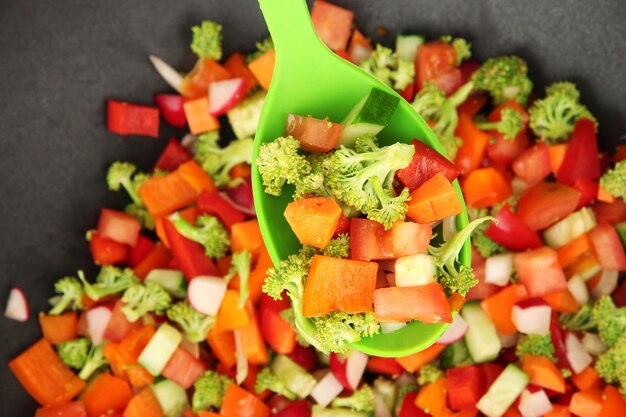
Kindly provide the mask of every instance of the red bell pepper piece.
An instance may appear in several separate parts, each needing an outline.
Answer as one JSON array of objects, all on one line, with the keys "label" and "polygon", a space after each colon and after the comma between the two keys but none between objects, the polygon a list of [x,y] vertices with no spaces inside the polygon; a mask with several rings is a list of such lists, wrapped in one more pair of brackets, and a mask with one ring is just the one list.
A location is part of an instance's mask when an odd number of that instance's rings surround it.
[{"label": "red bell pepper piece", "polygon": [[193,159],[193,155],[174,138],[171,138],[164,150],[161,154],[154,167],[156,169],[167,171],[174,171],[183,163]]},{"label": "red bell pepper piece", "polygon": [[226,200],[216,191],[212,192],[204,191],[198,199],[197,203],[198,213],[201,214],[208,214],[216,217],[230,230],[232,226],[245,220],[245,216],[232,205],[231,203]]},{"label": "red bell pepper piece", "polygon": [[367,368],[371,372],[380,374],[389,375],[399,376],[404,372],[404,368],[397,362],[395,358],[388,358],[372,356],[368,359]]},{"label": "red bell pepper piece", "polygon": [[488,390],[489,388],[502,372],[504,370],[503,366],[492,362],[484,363],[479,365],[481,369],[483,377],[483,385],[485,390]]},{"label": "red bell pepper piece", "polygon": [[450,408],[456,411],[475,408],[476,405],[486,391],[484,384],[484,379],[481,368],[476,365],[469,365],[469,366],[450,368],[446,370],[446,376],[448,383],[447,395]]},{"label": "red bell pepper piece", "polygon": [[120,243],[108,238],[100,236],[97,232],[93,232],[90,237],[90,249],[93,260],[96,265],[114,265],[126,263],[128,256],[129,250],[127,245]]},{"label": "red bell pepper piece", "polygon": [[142,135],[157,138],[159,133],[159,110],[155,107],[134,104],[113,100],[109,100],[107,106],[107,125],[110,132],[122,135]]},{"label": "red bell pepper piece", "polygon": [[282,300],[275,300],[264,294],[262,294],[259,310],[261,335],[274,351],[280,354],[289,354],[293,352],[296,346],[296,334],[292,327],[280,316],[281,312],[290,306],[289,302],[285,296]]},{"label": "red bell pepper piece", "polygon": [[414,82],[410,84],[399,94],[404,98],[404,99],[410,103],[414,100],[416,93],[415,88],[415,84]]},{"label": "red bell pepper piece", "polygon": [[572,185],[577,179],[596,180],[600,177],[600,162],[598,156],[598,149],[595,124],[590,119],[580,119],[576,124],[573,132],[563,161],[556,175],[557,181],[567,185]]},{"label": "red bell pepper piece", "polygon": [[169,124],[174,127],[181,128],[185,127],[187,125],[187,121],[184,110],[184,99],[182,96],[175,94],[155,94],[154,99],[155,103],[159,109],[162,117]]},{"label": "red bell pepper piece", "polygon": [[322,0],[317,0],[314,4],[311,13],[311,19],[316,32],[319,38],[333,51],[345,51],[347,47],[351,32],[354,12]]},{"label": "red bell pepper piece", "polygon": [[345,234],[350,232],[350,228],[351,222],[350,218],[347,217],[342,214],[341,213],[337,227],[333,236],[333,238],[335,238],[341,234]]},{"label": "red bell pepper piece", "polygon": [[98,233],[101,237],[111,239],[119,243],[128,245],[132,248],[136,244],[141,228],[139,221],[134,217],[126,213],[114,210],[103,208],[101,211],[98,223]]},{"label": "red bell pepper piece", "polygon": [[538,233],[531,230],[518,218],[516,214],[512,212],[507,203],[495,216],[497,221],[490,224],[485,235],[499,244],[510,250],[519,251],[536,248],[543,246],[543,242]]},{"label": "red bell pepper piece", "polygon": [[417,88],[418,91],[422,89],[426,82],[433,82],[448,95],[452,94],[455,91],[462,85],[462,73],[460,69],[456,67],[456,53],[454,48],[449,44],[445,42],[437,40],[426,43],[420,46],[416,55],[415,63],[416,69],[415,73]]},{"label": "red bell pepper piece", "polygon": [[470,59],[471,60],[466,60],[462,62],[459,68],[461,72],[461,83],[462,85],[470,81],[472,74],[480,67],[480,63],[476,60]]},{"label": "red bell pepper piece", "polygon": [[130,253],[128,259],[129,266],[133,268],[137,266],[152,250],[156,245],[153,241],[142,234],[139,234],[136,244],[130,249]]},{"label": "red bell pepper piece", "polygon": [[310,347],[304,347],[297,343],[292,353],[288,355],[292,360],[304,368],[308,371],[310,371],[316,366],[318,358],[316,351]]},{"label": "red bell pepper piece", "polygon": [[624,281],[612,295],[613,300],[614,304],[618,307],[622,307],[626,306],[626,281]]},{"label": "red bell pepper piece", "polygon": [[311,417],[311,409],[310,405],[308,401],[303,399],[298,401],[293,402],[274,415],[274,417]]},{"label": "red bell pepper piece", "polygon": [[572,185],[573,188],[581,192],[581,196],[576,209],[577,210],[590,204],[597,197],[599,185],[597,181],[586,179],[581,178],[574,181]]},{"label": "red bell pepper piece", "polygon": [[417,396],[417,392],[410,392],[405,395],[402,404],[398,417],[430,417],[430,413],[429,415],[415,404]]},{"label": "red bell pepper piece", "polygon": [[570,369],[571,371],[571,366],[567,358],[567,352],[565,342],[565,337],[566,331],[560,324],[558,320],[558,315],[555,311],[551,317],[550,328],[551,339],[555,349],[555,357],[557,360],[556,364],[559,369]]},{"label": "red bell pepper piece", "polygon": [[415,148],[415,152],[412,161],[407,167],[396,172],[396,178],[412,192],[436,174],[440,172],[451,182],[458,177],[460,172],[453,163],[429,146],[414,138],[412,142]]},{"label": "red bell pepper piece", "polygon": [[164,218],[163,223],[172,254],[177,261],[186,279],[189,281],[195,277],[203,275],[215,276],[219,276],[219,271],[213,261],[206,255],[202,246],[186,238],[179,233],[169,219]]}]

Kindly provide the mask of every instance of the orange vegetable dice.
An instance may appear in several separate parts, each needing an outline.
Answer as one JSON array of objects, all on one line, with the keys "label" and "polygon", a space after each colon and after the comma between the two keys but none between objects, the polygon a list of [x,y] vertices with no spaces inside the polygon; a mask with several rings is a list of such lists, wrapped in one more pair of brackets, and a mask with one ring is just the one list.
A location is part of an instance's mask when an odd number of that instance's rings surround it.
[{"label": "orange vegetable dice", "polygon": [[319,197],[313,197],[294,201],[288,204],[284,212],[285,217],[301,244],[306,245],[311,245],[320,248],[324,248],[330,241],[336,229],[342,213],[342,209],[333,198]]},{"label": "orange vegetable dice", "polygon": [[438,173],[421,185],[421,186],[411,193],[406,215],[417,222],[424,224],[440,220],[461,213],[462,209],[460,200],[455,190],[452,185],[442,173]]},{"label": "orange vegetable dice", "polygon": [[220,125],[217,118],[209,114],[209,105],[207,96],[184,102],[184,110],[191,133],[196,135],[219,129]]}]

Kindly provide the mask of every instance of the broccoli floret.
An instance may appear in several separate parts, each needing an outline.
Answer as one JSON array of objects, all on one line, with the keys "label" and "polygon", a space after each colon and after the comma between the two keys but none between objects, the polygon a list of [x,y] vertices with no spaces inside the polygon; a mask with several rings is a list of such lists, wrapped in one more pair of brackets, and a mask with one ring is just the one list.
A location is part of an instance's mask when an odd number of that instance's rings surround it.
[{"label": "broccoli floret", "polygon": [[606,295],[598,299],[595,303],[592,309],[592,319],[595,323],[598,330],[598,334],[603,342],[609,347],[613,347],[617,341],[626,331],[626,307],[617,308],[610,296]]},{"label": "broccoli floret", "polygon": [[[483,258],[487,258],[496,254],[503,253],[506,249],[485,235],[489,225],[487,223],[483,223],[475,228],[471,235],[471,241],[473,245]],[[468,207],[468,216],[471,221],[488,215],[489,211],[487,208],[478,208]]]},{"label": "broccoli floret", "polygon": [[502,134],[504,139],[509,140],[514,140],[524,127],[522,114],[518,111],[511,108],[506,108],[501,111],[501,119],[496,122],[480,122],[475,125],[482,130],[495,130]]},{"label": "broccoli floret", "polygon": [[326,247],[322,251],[323,255],[334,257],[343,258],[348,258],[350,255],[350,234],[340,234],[336,238],[331,240]]},{"label": "broccoli floret", "polygon": [[194,382],[194,393],[192,399],[192,407],[195,414],[203,410],[220,409],[226,392],[229,385],[234,382],[228,377],[213,371],[206,371]]},{"label": "broccoli floret", "polygon": [[56,348],[60,358],[67,366],[76,370],[80,370],[85,365],[90,351],[91,343],[89,339],[85,338],[79,338],[77,339],[71,340],[60,343]]},{"label": "broccoli floret", "polygon": [[418,384],[422,386],[431,383],[444,376],[444,372],[439,368],[439,363],[436,359],[435,361],[429,363],[420,368],[418,378],[417,380]]},{"label": "broccoli floret", "polygon": [[103,344],[101,344],[97,346],[91,346],[89,353],[85,362],[78,375],[82,380],[87,380],[99,369],[109,363],[103,353]]},{"label": "broccoli floret", "polygon": [[476,228],[484,222],[494,220],[492,217],[484,217],[472,221],[464,228],[453,235],[449,240],[438,247],[429,246],[429,254],[433,256],[438,271],[439,281],[449,295],[455,292],[457,292],[463,295],[479,282],[474,276],[472,268],[457,263],[459,254],[465,242]]},{"label": "broccoli floret", "polygon": [[150,312],[161,314],[171,306],[172,299],[168,292],[164,290],[161,286],[153,282],[148,282],[144,284],[133,284],[123,293],[122,301],[126,304],[122,307],[122,311],[130,322],[135,322],[143,316]]},{"label": "broccoli floret", "polygon": [[196,145],[196,150],[195,159],[212,178],[218,188],[237,185],[242,179],[232,180],[230,177],[230,170],[237,165],[243,163],[250,165],[252,163],[253,145],[253,138],[244,138],[233,140],[226,147],[221,148],[218,143],[218,136],[213,131],[199,136]]},{"label": "broccoli floret", "polygon": [[596,326],[592,316],[592,303],[583,304],[577,312],[572,314],[560,314],[559,321],[561,325],[569,330],[576,331],[587,331],[595,328]]},{"label": "broccoli floret", "polygon": [[606,172],[600,179],[600,187],[607,192],[617,198],[626,199],[626,160],[622,160],[616,164],[614,168]]},{"label": "broccoli floret", "polygon": [[257,165],[262,178],[266,193],[277,196],[281,195],[284,184],[296,184],[300,182],[304,176],[308,175],[311,171],[311,164],[304,156],[299,153],[300,145],[299,141],[290,136],[278,138],[272,142],[264,143],[260,147],[257,161]]},{"label": "broccoli floret", "polygon": [[341,312],[333,312],[313,320],[317,330],[317,336],[323,352],[334,352],[343,354],[348,353],[351,349],[349,344],[357,342],[364,337],[370,337],[379,332],[380,328],[379,324],[375,319],[373,313],[356,314],[352,314]]},{"label": "broccoli floret", "polygon": [[301,177],[295,184],[295,190],[293,196],[294,200],[302,199],[309,195],[314,195],[324,197],[333,197],[332,192],[326,181],[326,178],[324,170],[324,161],[327,157],[327,154],[314,153],[306,156],[311,168],[309,173]]},{"label": "broccoli floret", "polygon": [[342,146],[324,161],[327,181],[335,197],[342,202],[359,210],[369,218],[379,222],[388,230],[396,222],[404,219],[408,208],[407,203],[410,194],[406,188],[396,197],[393,185],[395,172],[409,165],[415,151],[412,145],[397,143],[384,147],[378,147],[370,136],[356,138],[356,147],[364,151],[366,146],[373,150],[361,152]]},{"label": "broccoli floret", "polygon": [[484,62],[478,70],[473,74],[471,79],[473,80],[477,89],[487,91],[491,96],[495,105],[499,105],[508,100],[514,99],[521,104],[525,104],[533,88],[533,84],[528,75],[528,67],[526,62],[519,57],[510,55],[491,58]]},{"label": "broccoli floret", "polygon": [[333,408],[348,408],[354,411],[369,413],[373,413],[376,405],[376,399],[374,390],[368,384],[364,384],[361,388],[357,389],[351,396],[343,397],[338,397],[333,400],[331,404]]},{"label": "broccoli floret", "polygon": [[229,281],[236,275],[238,275],[240,279],[240,296],[238,306],[241,309],[245,307],[245,304],[249,296],[249,289],[248,282],[251,266],[251,253],[244,249],[242,252],[235,252],[232,254],[231,265],[229,272],[224,278]]},{"label": "broccoli floret", "polygon": [[594,366],[600,377],[607,383],[619,385],[622,395],[626,397],[626,334],[623,334],[618,340],[614,347],[599,355],[597,358]]},{"label": "broccoli floret", "polygon": [[217,258],[223,257],[230,247],[230,236],[220,221],[216,217],[209,215],[199,215],[196,221],[196,228],[176,212],[169,217],[172,223],[180,234],[189,239],[200,244],[204,247],[206,256]]},{"label": "broccoli floret", "polygon": [[247,55],[246,60],[248,64],[271,50],[274,49],[274,44],[271,38],[269,37],[260,42],[256,42],[255,47],[256,47],[256,51]]},{"label": "broccoli floret", "polygon": [[529,125],[539,139],[549,144],[553,144],[567,141],[574,129],[576,122],[582,118],[587,118],[597,123],[595,118],[584,105],[579,102],[580,94],[573,83],[557,83],[546,88],[546,97],[535,101],[529,110]]},{"label": "broccoli floret", "polygon": [[391,49],[378,44],[370,56],[359,64],[365,71],[371,74],[387,85],[392,87],[397,90],[403,90],[414,81],[415,74],[414,64],[406,61],[398,57],[397,53],[394,53]]},{"label": "broccoli floret", "polygon": [[524,335],[520,336],[516,349],[516,355],[521,359],[525,353],[541,356],[544,356],[556,363],[555,355],[555,350],[550,334],[544,335],[538,335],[532,334],[530,335]]},{"label": "broccoli floret", "polygon": [[215,322],[215,317],[211,316],[206,316],[195,309],[190,305],[188,301],[184,301],[172,305],[166,312],[168,319],[176,323],[183,331],[187,340],[191,342],[200,342],[206,339],[206,337]]},{"label": "broccoli floret", "polygon": [[285,380],[280,376],[272,372],[270,368],[266,366],[257,374],[255,388],[256,393],[259,394],[266,390],[268,390],[280,395],[290,400],[294,400],[297,399],[297,395],[287,388]]},{"label": "broccoli floret", "polygon": [[143,173],[136,173],[137,168],[134,164],[127,162],[116,161],[110,166],[107,173],[107,182],[108,186],[111,191],[118,191],[123,187],[133,202],[125,207],[125,212],[137,218],[144,227],[151,230],[154,228],[154,220],[145,207],[138,193],[139,187],[151,177],[147,174]]},{"label": "broccoli floret", "polygon": [[440,89],[433,83],[427,82],[423,88],[417,93],[412,104],[413,108],[426,120],[431,122],[432,129],[435,134],[444,148],[449,159],[454,160],[461,142],[460,138],[455,136],[455,131],[458,124],[458,118],[457,107],[461,105],[468,97],[474,87],[474,83],[470,82],[465,84],[458,89],[451,95],[447,98],[444,91]]},{"label": "broccoli floret", "polygon": [[222,57],[222,25],[212,21],[204,21],[199,25],[193,26],[191,30],[193,35],[191,46],[191,51],[200,58],[208,58],[216,60],[220,60]]},{"label": "broccoli floret", "polygon": [[128,214],[136,218],[143,227],[149,230],[154,230],[155,226],[155,222],[154,219],[145,206],[136,204],[134,203],[130,203],[124,207],[124,211]]},{"label": "broccoli floret", "polygon": [[441,37],[441,40],[452,45],[455,51],[455,55],[456,59],[455,63],[457,67],[465,60],[469,59],[472,55],[471,48],[471,43],[466,40],[462,38],[454,38],[450,35],[445,35]]},{"label": "broccoli floret", "polygon": [[67,309],[83,309],[82,298],[84,293],[82,284],[76,277],[64,277],[57,281],[54,286],[55,292],[61,295],[61,299],[49,312],[50,315],[58,315],[62,313]]},{"label": "broccoli floret", "polygon": [[128,268],[123,269],[113,266],[106,265],[102,267],[96,279],[96,284],[90,284],[85,277],[83,271],[79,271],[78,275],[84,286],[84,291],[87,296],[93,300],[96,301],[106,296],[117,294],[123,292],[132,285],[140,282],[132,269]]}]

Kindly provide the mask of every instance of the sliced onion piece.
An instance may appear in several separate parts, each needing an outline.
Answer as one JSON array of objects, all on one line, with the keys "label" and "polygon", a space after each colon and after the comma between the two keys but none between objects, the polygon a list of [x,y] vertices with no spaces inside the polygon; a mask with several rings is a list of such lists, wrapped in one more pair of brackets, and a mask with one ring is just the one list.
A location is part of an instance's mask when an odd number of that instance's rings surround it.
[{"label": "sliced onion piece", "polygon": [[602,271],[599,282],[591,289],[591,295],[594,300],[598,299],[604,295],[609,295],[617,288],[619,273],[618,271]]},{"label": "sliced onion piece", "polygon": [[235,347],[236,365],[236,375],[235,379],[237,384],[241,385],[248,375],[249,370],[248,365],[248,361],[245,355],[244,350],[242,338],[241,334],[239,330],[234,330]]},{"label": "sliced onion piece", "polygon": [[572,295],[579,305],[583,305],[589,301],[589,292],[584,280],[578,275],[573,275],[569,280],[567,284],[568,289]]},{"label": "sliced onion piece", "polygon": [[320,379],[311,392],[310,395],[320,406],[325,407],[331,403],[344,389],[343,385],[339,382],[332,372],[327,372],[325,376]]},{"label": "sliced onion piece", "polygon": [[597,334],[591,333],[585,333],[581,341],[584,348],[589,354],[596,356],[603,353],[607,350],[607,346],[605,345]]},{"label": "sliced onion piece", "polygon": [[175,90],[180,93],[183,79],[182,75],[158,57],[154,55],[150,55],[149,58],[156,70],[166,82],[169,85]]},{"label": "sliced onion piece", "polygon": [[391,322],[387,323],[380,323],[382,333],[391,333],[402,328],[406,327],[407,323],[403,322]]}]

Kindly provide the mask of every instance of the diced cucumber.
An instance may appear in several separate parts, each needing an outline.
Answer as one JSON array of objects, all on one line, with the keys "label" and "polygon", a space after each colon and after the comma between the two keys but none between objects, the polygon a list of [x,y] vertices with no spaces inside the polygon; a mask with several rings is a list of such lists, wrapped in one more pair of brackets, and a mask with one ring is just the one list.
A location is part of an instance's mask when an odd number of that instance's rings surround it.
[{"label": "diced cucumber", "polygon": [[317,382],[315,378],[299,365],[286,356],[282,355],[277,355],[270,365],[271,371],[283,378],[286,384],[287,388],[297,395],[301,398],[306,398],[311,393]]},{"label": "diced cucumber", "polygon": [[375,393],[381,397],[384,403],[388,410],[394,410],[395,403],[397,398],[398,390],[396,384],[389,380],[382,378],[378,378],[374,381],[373,386]]},{"label": "diced cucumber", "polygon": [[406,287],[424,285],[434,282],[435,270],[434,260],[431,256],[423,254],[416,254],[398,258],[395,263],[395,282],[397,287]]},{"label": "diced cucumber", "polygon": [[188,398],[186,392],[182,387],[170,380],[164,379],[152,385],[151,388],[163,412],[166,417],[181,417],[186,409],[189,408]]},{"label": "diced cucumber", "polygon": [[160,285],[164,289],[171,295],[176,298],[186,298],[186,281],[184,278],[182,271],[171,269],[154,269],[149,272],[144,281],[145,282],[153,282]]},{"label": "diced cucumber", "polygon": [[182,334],[173,327],[164,322],[158,329],[139,356],[138,363],[144,367],[148,372],[154,376],[158,376],[162,371],[176,350],[182,339]]},{"label": "diced cucumber", "polygon": [[615,227],[616,230],[621,239],[623,245],[626,247],[626,222],[621,222],[623,223],[616,224]]},{"label": "diced cucumber", "polygon": [[229,122],[237,138],[253,137],[256,131],[266,94],[264,91],[258,91],[242,101],[235,107],[227,112]]},{"label": "diced cucumber", "polygon": [[478,402],[477,407],[480,411],[488,417],[501,417],[528,385],[529,379],[527,375],[515,365],[509,364],[493,383],[488,390]]},{"label": "diced cucumber", "polygon": [[484,311],[478,302],[472,302],[465,305],[461,311],[461,314],[469,326],[465,339],[470,355],[474,362],[479,363],[490,361],[496,359],[501,349],[501,342],[496,329],[492,321]]},{"label": "diced cucumber", "polygon": [[388,124],[392,117],[399,102],[399,98],[384,91],[374,87],[369,94],[359,101],[342,122],[344,127],[338,144],[350,147],[354,144],[356,138],[365,134],[378,134]]},{"label": "diced cucumber", "polygon": [[369,413],[355,411],[345,408],[325,408],[320,406],[316,404],[317,405],[313,405],[311,417],[369,417]]},{"label": "diced cucumber", "polygon": [[560,248],[576,238],[593,229],[596,225],[596,220],[595,215],[592,209],[586,207],[573,213],[551,226],[543,232],[544,239],[547,245],[555,249]]},{"label": "diced cucumber", "polygon": [[425,37],[421,35],[417,35],[413,34],[410,35],[406,34],[399,34],[396,38],[396,43],[395,48],[399,58],[410,62],[414,62],[417,52],[418,47],[425,42]]},{"label": "diced cucumber", "polygon": [[473,362],[464,339],[459,340],[450,344],[441,352],[440,359],[440,365],[442,369],[446,369],[454,367],[459,367],[473,364]]}]

